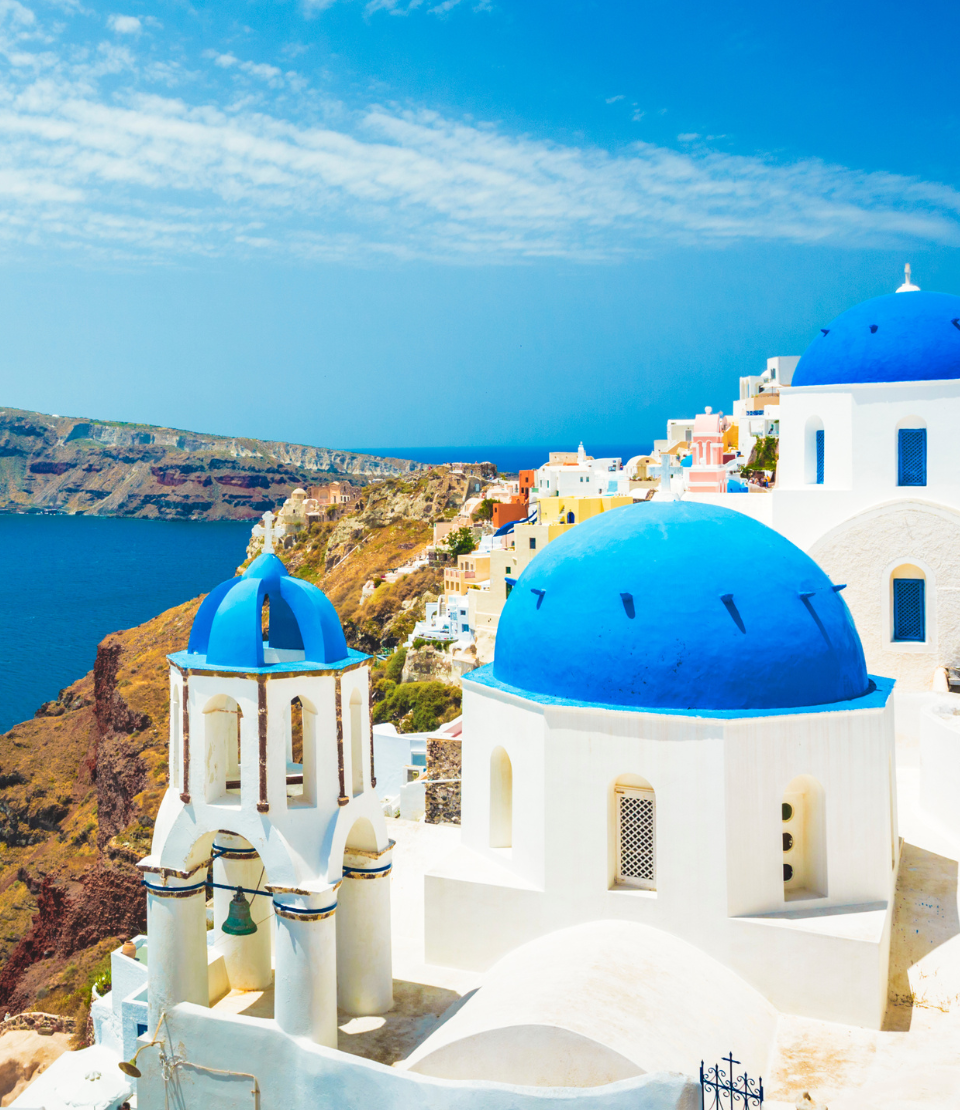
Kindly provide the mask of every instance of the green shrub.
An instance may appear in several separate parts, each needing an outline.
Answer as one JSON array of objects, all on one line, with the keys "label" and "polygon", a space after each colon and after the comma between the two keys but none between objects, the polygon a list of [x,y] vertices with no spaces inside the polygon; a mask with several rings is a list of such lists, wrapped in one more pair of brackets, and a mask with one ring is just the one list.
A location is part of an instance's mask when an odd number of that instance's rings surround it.
[{"label": "green shrub", "polygon": [[395,686],[374,708],[373,723],[393,723],[399,732],[426,732],[435,730],[441,724],[454,718],[460,712],[461,692],[459,688],[435,681],[417,683],[406,683]]}]

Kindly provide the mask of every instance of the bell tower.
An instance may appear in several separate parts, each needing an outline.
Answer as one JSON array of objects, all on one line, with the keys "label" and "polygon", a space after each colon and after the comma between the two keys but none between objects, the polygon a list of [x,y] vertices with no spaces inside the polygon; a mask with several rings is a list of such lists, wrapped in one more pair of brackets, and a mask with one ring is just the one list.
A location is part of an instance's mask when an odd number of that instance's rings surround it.
[{"label": "bell tower", "polygon": [[[187,649],[170,656],[170,783],[158,815],[151,854],[140,863],[148,893],[149,1005],[152,1029],[160,1013],[186,1001],[209,1006],[228,990],[274,991],[274,1019],[286,1032],[336,1047],[338,1005],[357,1016],[383,1012],[392,1006],[389,879],[392,849],[375,790],[368,657],[348,648],[335,609],[319,588],[291,576],[272,550],[271,514],[264,514],[264,551],[242,575],[218,586],[203,600],[192,627]],[[205,907],[213,881],[213,940],[208,946]]]}]

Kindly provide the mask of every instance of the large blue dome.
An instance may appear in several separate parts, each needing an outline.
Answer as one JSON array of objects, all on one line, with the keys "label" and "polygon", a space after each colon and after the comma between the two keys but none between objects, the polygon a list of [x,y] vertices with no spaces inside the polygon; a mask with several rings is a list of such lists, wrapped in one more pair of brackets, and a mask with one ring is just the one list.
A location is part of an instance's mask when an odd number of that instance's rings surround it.
[{"label": "large blue dome", "polygon": [[[251,669],[294,663],[334,664],[350,656],[336,610],[326,596],[317,586],[291,576],[281,561],[273,554],[261,554],[242,575],[222,583],[210,592],[200,606],[191,629],[188,654],[203,657],[206,665]],[[267,642],[262,638],[262,609],[269,601],[269,631]]]},{"label": "large blue dome", "polygon": [[568,701],[654,709],[740,711],[810,707],[853,699],[872,691],[859,638],[846,604],[817,564],[782,535],[734,510],[686,502],[653,502],[613,509],[584,522],[549,544],[527,567],[512,590],[499,622],[492,677],[509,688]]},{"label": "large blue dome", "polygon": [[792,386],[922,381],[960,378],[960,297],[944,293],[913,291],[884,295],[859,304],[835,318],[807,348],[794,371]]}]

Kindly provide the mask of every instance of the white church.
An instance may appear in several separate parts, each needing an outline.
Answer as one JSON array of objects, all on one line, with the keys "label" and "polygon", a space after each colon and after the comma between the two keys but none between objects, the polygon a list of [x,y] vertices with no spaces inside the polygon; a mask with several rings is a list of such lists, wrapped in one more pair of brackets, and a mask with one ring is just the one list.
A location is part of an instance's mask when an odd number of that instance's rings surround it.
[{"label": "white church", "polygon": [[[885,1017],[895,892],[900,862],[894,683],[919,655],[929,669],[953,631],[950,544],[960,493],[951,483],[945,421],[960,398],[960,298],[910,292],[853,309],[814,341],[782,399],[782,476],[775,498],[655,500],[602,513],[551,542],[520,575],[501,616],[494,662],[463,677],[461,828],[436,828],[384,819],[376,790],[368,658],[348,649],[334,608],[318,588],[291,576],[273,552],[268,519],[263,555],[203,601],[185,646],[170,661],[170,782],[141,871],[147,894],[148,930],[113,955],[113,991],[93,1004],[100,1066],[85,1077],[114,1093],[70,1104],[114,1110],[135,1092],[138,1110],[184,1107],[307,1110],[317,1106],[537,1110],[551,1097],[590,1110],[693,1110],[701,1105],[697,1067],[734,1051],[753,1076],[768,1068],[784,1015],[876,1031]],[[866,625],[865,645],[849,598],[872,588],[886,625]],[[770,527],[734,501],[796,506],[794,524]],[[941,743],[929,774],[949,782],[955,745]],[[926,497],[902,493],[902,476],[930,478]],[[872,661],[908,661],[892,675]],[[886,328],[893,336],[885,349],[869,345]]]}]

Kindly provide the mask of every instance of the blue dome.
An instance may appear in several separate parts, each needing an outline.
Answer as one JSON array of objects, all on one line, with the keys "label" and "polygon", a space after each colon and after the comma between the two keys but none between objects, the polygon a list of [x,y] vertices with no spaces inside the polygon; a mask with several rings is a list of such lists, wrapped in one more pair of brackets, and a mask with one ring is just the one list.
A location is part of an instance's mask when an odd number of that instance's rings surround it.
[{"label": "blue dome", "polygon": [[651,709],[750,710],[811,707],[856,698],[872,690],[859,637],[846,605],[818,564],[780,534],[734,510],[685,502],[653,502],[613,509],[592,518],[550,543],[518,578],[499,620],[493,675],[497,681],[520,691],[572,701]]},{"label": "blue dome", "polygon": [[922,381],[960,378],[960,297],[943,293],[917,291],[891,294],[871,299],[848,310],[833,320],[807,348],[794,371],[792,382],[794,386]]},{"label": "blue dome", "polygon": [[[274,554],[261,554],[243,574],[219,585],[209,593],[200,606],[191,629],[188,653],[205,656],[206,664],[230,667],[261,668],[265,666],[265,647],[271,653],[266,665],[306,661],[322,665],[341,661],[349,655],[339,618],[331,602],[318,587],[290,576],[282,562]],[[269,602],[269,636],[266,645],[262,638],[262,607],[268,598]]]}]

